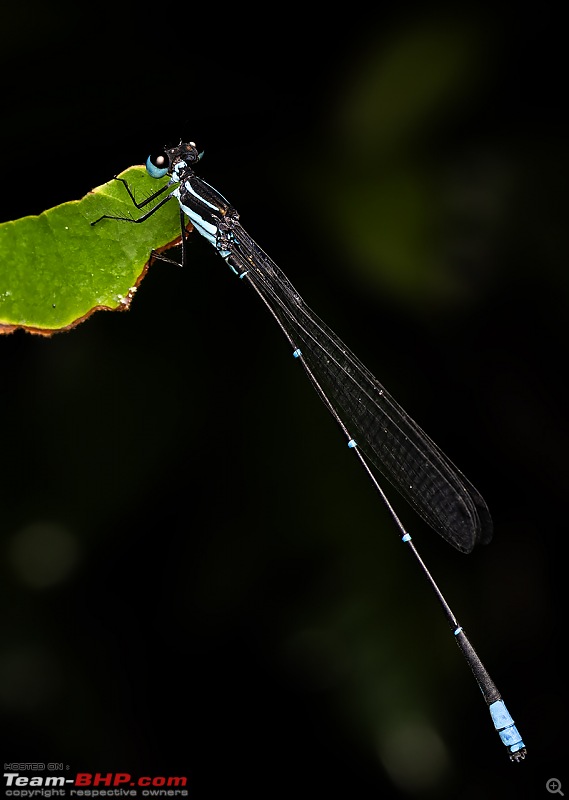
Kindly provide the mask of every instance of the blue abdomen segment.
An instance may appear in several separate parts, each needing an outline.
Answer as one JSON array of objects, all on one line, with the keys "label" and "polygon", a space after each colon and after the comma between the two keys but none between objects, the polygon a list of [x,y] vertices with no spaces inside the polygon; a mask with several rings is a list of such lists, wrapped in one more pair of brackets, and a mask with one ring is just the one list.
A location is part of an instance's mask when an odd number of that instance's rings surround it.
[{"label": "blue abdomen segment", "polygon": [[514,721],[507,709],[503,701],[499,700],[492,703],[489,708],[493,723],[502,741],[511,754],[511,758],[515,758],[515,754],[525,750],[525,745],[514,723]]}]

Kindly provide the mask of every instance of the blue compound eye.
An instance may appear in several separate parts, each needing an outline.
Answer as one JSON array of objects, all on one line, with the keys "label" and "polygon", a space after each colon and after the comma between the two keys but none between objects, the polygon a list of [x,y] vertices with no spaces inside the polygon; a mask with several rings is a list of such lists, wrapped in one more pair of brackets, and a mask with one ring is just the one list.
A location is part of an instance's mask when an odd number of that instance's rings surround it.
[{"label": "blue compound eye", "polygon": [[164,176],[168,173],[168,158],[164,153],[154,158],[150,155],[146,162],[146,167],[148,174],[154,178],[160,178]]}]

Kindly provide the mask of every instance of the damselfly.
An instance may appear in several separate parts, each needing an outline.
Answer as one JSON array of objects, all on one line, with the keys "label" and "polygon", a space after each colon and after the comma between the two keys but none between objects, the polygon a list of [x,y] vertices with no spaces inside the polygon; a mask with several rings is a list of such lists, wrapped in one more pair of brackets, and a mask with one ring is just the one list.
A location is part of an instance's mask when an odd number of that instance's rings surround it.
[{"label": "damselfly", "polygon": [[525,758],[526,748],[496,687],[425,565],[377,478],[374,468],[399,491],[423,519],[448,542],[462,552],[469,553],[477,543],[487,543],[492,537],[492,522],[486,503],[476,489],[410,417],[329,327],[310,309],[284,274],[241,226],[238,213],[223,196],[196,174],[193,168],[202,156],[191,141],[169,149],[155,163],[148,158],[147,172],[156,179],[170,175],[169,182],[138,204],[125,180],[120,178],[134,206],[140,210],[157,200],[140,218],[105,215],[94,221],[93,226],[105,219],[141,224],[172,198],[179,201],[182,239],[182,263],[186,262],[187,216],[195,229],[210,242],[234,273],[254,289],[275,319],[320,398],[339,426],[388,510],[402,538],[417,560],[439,601],[459,647],[470,666],[489,709],[494,725],[514,762]]}]

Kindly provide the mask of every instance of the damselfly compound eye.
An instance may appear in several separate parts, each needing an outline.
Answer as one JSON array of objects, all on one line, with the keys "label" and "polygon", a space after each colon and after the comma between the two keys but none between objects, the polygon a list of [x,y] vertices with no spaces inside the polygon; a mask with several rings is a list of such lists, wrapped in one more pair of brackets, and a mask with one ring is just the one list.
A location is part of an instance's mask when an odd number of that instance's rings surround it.
[{"label": "damselfly compound eye", "polygon": [[168,166],[169,160],[166,151],[163,149],[157,149],[156,151],[151,153],[149,157],[152,164],[158,168],[163,168]]},{"label": "damselfly compound eye", "polygon": [[158,154],[149,156],[146,163],[147,172],[154,178],[159,178],[165,176],[168,172],[169,159],[165,153],[163,152]]}]

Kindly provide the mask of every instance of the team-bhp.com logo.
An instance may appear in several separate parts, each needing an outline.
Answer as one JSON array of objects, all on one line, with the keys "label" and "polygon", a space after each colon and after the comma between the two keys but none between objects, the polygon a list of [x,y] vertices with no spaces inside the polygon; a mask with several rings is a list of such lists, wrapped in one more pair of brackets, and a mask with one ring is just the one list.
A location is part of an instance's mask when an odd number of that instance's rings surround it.
[{"label": "team-bhp.com logo", "polygon": [[5,790],[6,797],[31,798],[66,796],[71,798],[107,796],[120,797],[146,797],[150,798],[175,797],[188,797],[187,776],[145,776],[135,777],[128,773],[113,772],[109,773],[76,773],[72,778],[61,775],[25,775],[15,772],[4,772]]}]

